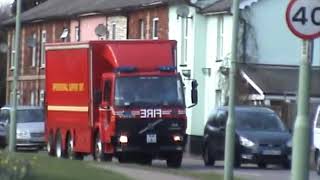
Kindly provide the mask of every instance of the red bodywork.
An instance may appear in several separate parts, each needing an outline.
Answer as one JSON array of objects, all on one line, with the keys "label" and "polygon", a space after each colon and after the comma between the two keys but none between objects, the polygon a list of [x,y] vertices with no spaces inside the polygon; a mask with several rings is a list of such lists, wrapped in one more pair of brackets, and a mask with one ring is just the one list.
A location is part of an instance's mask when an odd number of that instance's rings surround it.
[{"label": "red bodywork", "polygon": [[[66,138],[68,135],[73,137],[74,143],[74,151],[86,154],[92,153],[94,149],[95,134],[100,133],[103,143],[106,143],[104,151],[109,153],[113,153],[114,149],[111,144],[111,138],[115,132],[115,124],[117,119],[121,118],[121,109],[113,108],[113,101],[108,103],[103,101],[98,104],[94,103],[95,93],[103,91],[103,81],[108,78],[113,78],[116,76],[115,69],[118,67],[133,66],[137,68],[137,72],[127,74],[127,76],[152,75],[160,75],[177,74],[177,72],[159,72],[158,66],[175,66],[176,41],[90,41],[92,42],[80,43],[47,44],[46,49],[46,96],[45,100],[47,113],[46,122],[46,135],[47,141],[49,136],[56,137],[58,132],[61,134],[62,144],[62,149],[66,149]],[[168,117],[174,116],[186,120],[185,108],[167,108],[164,115]],[[139,115],[139,110],[132,110],[132,114]],[[106,110],[107,106],[112,108]],[[122,76],[126,76],[125,72]]]}]

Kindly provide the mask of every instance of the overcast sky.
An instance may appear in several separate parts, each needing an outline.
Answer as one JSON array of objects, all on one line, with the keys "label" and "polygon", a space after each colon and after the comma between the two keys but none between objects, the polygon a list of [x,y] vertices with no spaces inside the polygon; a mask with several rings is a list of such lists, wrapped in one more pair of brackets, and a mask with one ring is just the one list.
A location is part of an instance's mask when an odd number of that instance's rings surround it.
[{"label": "overcast sky", "polygon": [[4,4],[11,3],[15,0],[0,0],[0,4]]}]

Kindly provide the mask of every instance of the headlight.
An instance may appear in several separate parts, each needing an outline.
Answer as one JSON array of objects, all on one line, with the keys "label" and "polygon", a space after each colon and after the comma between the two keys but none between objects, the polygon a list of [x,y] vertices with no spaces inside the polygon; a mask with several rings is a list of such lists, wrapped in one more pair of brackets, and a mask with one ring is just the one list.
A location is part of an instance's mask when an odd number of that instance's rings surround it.
[{"label": "headlight", "polygon": [[30,132],[28,131],[21,131],[17,130],[17,134],[16,134],[18,139],[26,139],[31,137],[30,134]]},{"label": "headlight", "polygon": [[292,146],[292,140],[291,138],[288,142],[287,140],[286,146],[291,148]]},{"label": "headlight", "polygon": [[247,147],[251,147],[255,145],[255,143],[248,139],[244,137],[240,136],[240,144],[243,146]]}]

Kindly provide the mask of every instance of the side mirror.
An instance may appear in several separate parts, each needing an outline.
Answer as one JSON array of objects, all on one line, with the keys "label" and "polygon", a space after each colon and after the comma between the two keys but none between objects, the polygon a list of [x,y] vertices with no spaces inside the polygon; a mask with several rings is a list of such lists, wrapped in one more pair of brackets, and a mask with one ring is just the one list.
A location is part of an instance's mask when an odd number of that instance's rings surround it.
[{"label": "side mirror", "polygon": [[197,88],[198,84],[196,80],[192,80],[192,85],[191,83],[192,88],[191,93],[191,99],[192,105],[187,108],[189,108],[194,107],[198,102],[198,93]]},{"label": "side mirror", "polygon": [[191,97],[192,104],[197,104],[198,102],[198,93],[197,88],[198,84],[196,80],[193,80],[191,86],[192,84]]}]

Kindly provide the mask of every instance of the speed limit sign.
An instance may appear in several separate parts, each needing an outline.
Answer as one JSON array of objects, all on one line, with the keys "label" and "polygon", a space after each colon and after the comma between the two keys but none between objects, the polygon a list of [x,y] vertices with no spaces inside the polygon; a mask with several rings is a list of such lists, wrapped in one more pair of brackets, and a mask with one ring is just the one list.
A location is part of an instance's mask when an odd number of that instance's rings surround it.
[{"label": "speed limit sign", "polygon": [[289,28],[295,35],[303,39],[308,40],[316,38],[320,36],[320,0],[291,0],[289,4],[288,5],[286,12],[286,21]]}]

